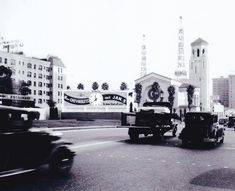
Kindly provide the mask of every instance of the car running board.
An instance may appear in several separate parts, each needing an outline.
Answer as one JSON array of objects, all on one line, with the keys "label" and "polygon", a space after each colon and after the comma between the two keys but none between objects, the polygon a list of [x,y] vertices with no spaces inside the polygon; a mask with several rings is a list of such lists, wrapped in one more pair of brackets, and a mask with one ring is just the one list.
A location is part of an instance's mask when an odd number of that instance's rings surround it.
[{"label": "car running board", "polygon": [[0,178],[11,176],[17,175],[30,172],[34,171],[36,169],[14,169],[16,170],[5,171],[1,173],[0,174]]}]

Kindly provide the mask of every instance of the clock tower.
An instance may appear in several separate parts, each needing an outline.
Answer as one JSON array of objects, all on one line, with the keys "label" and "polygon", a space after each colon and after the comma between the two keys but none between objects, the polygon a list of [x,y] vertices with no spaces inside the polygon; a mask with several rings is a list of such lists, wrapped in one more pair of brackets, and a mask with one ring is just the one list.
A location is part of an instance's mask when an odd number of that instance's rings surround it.
[{"label": "clock tower", "polygon": [[201,101],[200,105],[200,109],[203,111],[208,111],[210,110],[210,106],[209,85],[209,71],[208,52],[208,42],[200,38],[197,39],[197,40],[191,43],[191,55],[189,69],[189,81],[194,85],[200,88],[200,101]]}]

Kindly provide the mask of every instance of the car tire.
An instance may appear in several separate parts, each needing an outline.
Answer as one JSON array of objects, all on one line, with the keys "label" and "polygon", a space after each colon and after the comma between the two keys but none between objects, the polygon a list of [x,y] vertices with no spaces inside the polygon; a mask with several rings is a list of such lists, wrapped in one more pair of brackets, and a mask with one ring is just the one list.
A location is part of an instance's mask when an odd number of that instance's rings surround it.
[{"label": "car tire", "polygon": [[60,150],[55,152],[53,156],[52,157],[51,161],[49,163],[49,168],[51,171],[52,172],[56,174],[68,174],[70,171],[73,164],[73,155],[72,155],[70,150],[66,149],[62,149]]}]

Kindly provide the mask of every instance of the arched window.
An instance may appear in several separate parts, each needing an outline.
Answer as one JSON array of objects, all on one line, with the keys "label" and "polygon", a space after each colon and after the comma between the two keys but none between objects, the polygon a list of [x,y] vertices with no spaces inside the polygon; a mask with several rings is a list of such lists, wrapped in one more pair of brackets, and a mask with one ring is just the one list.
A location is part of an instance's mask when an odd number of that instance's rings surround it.
[{"label": "arched window", "polygon": [[200,51],[201,50],[197,49],[197,57],[201,56],[200,55]]},{"label": "arched window", "polygon": [[32,64],[31,63],[27,63],[27,68],[32,68]]},{"label": "arched window", "polygon": [[31,77],[32,75],[31,71],[30,73],[29,71],[27,74],[27,77]]},{"label": "arched window", "polygon": [[205,54],[205,49],[203,49],[202,53]]}]

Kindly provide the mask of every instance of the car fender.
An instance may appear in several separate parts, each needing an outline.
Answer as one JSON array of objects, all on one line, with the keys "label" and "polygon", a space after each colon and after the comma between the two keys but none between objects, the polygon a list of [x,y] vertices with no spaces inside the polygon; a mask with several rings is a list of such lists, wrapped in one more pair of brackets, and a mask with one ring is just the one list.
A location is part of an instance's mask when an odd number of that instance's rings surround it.
[{"label": "car fender", "polygon": [[53,145],[54,145],[50,154],[47,161],[50,161],[53,157],[55,154],[56,153],[60,151],[65,151],[70,153],[72,158],[73,157],[75,156],[75,151],[73,151],[71,147],[72,143],[64,140],[56,140],[58,141],[54,141]]}]

